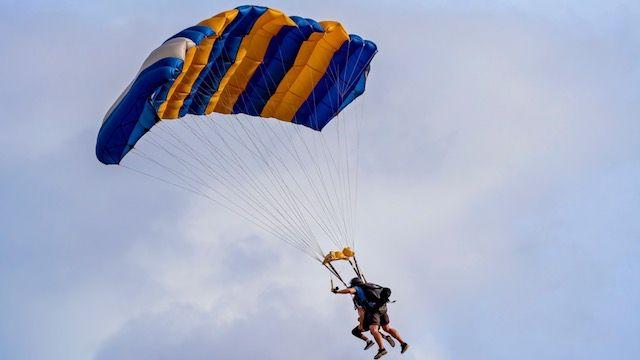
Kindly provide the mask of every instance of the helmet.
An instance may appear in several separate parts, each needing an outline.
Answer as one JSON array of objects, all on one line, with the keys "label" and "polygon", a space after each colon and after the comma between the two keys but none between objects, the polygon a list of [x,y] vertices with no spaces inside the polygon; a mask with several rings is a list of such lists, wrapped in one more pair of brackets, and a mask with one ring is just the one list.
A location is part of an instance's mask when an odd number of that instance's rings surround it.
[{"label": "helmet", "polygon": [[358,277],[354,277],[356,278],[351,279],[350,284],[351,287],[364,285],[364,281],[360,278]]}]

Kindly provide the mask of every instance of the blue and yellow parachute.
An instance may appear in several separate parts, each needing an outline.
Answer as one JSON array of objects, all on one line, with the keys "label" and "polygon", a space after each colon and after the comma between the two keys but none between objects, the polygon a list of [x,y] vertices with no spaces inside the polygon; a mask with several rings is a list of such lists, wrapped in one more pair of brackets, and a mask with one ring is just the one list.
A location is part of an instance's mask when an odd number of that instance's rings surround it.
[{"label": "blue and yellow parachute", "polygon": [[160,120],[181,118],[187,114],[202,115],[213,113],[230,114],[240,113],[299,124],[319,131],[346,106],[364,92],[369,65],[377,50],[374,43],[347,32],[339,22],[314,20],[285,14],[277,10],[260,6],[240,6],[207,19],[174,35],[149,55],[135,78],[106,114],[97,139],[96,155],[103,164],[118,164],[144,134]]},{"label": "blue and yellow parachute", "polygon": [[[340,22],[314,20],[285,14],[277,10],[260,6],[240,6],[207,19],[172,36],[148,56],[134,79],[105,115],[97,140],[96,156],[103,164],[119,164],[129,152],[149,162],[150,168],[167,172],[168,180],[141,168],[129,167],[135,160],[128,162],[126,167],[191,192],[224,207],[317,260],[339,279],[337,267],[348,264],[361,276],[353,249],[356,237],[357,156],[348,142],[357,139],[358,121],[337,121],[320,134],[327,124],[364,91],[371,62],[377,51],[375,43],[347,33]],[[203,116],[213,114],[245,114],[257,118],[229,121]],[[143,145],[131,151],[140,139],[161,154],[147,155]],[[271,118],[307,127],[317,131],[303,131],[299,127],[261,120]],[[330,241],[333,248],[343,250],[324,253],[319,239]],[[185,117],[189,114],[196,116],[174,122],[159,121]]]}]

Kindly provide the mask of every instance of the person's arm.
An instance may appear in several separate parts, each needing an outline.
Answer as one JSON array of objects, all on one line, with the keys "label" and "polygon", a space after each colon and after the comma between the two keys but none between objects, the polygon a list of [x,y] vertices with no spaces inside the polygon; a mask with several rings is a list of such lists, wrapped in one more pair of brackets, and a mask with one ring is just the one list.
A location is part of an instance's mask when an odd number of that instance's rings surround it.
[{"label": "person's arm", "polygon": [[332,292],[335,294],[355,294],[356,292],[354,288],[346,288],[341,290],[333,289],[332,288]]}]

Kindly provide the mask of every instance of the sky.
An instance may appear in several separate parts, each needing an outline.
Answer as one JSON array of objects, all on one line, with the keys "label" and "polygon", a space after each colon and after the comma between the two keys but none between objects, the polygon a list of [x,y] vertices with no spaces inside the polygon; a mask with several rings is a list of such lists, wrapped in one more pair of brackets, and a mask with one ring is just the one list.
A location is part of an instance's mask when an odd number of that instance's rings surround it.
[{"label": "sky", "polygon": [[[413,347],[404,356],[394,349],[388,359],[639,359],[640,247],[640,100],[640,4],[632,1],[351,1],[257,1],[292,14],[343,21],[349,30],[374,40],[379,47],[361,104],[366,124],[362,130],[358,252],[369,278],[391,287],[398,302],[389,306],[392,323]],[[1,1],[0,102],[2,106],[0,172],[0,349],[3,359],[265,359],[355,359],[371,357],[349,333],[356,320],[349,299],[328,293],[328,277],[321,267],[227,211],[166,184],[97,161],[93,151],[102,116],[135,74],[147,54],[173,33],[241,3],[226,1]]]}]

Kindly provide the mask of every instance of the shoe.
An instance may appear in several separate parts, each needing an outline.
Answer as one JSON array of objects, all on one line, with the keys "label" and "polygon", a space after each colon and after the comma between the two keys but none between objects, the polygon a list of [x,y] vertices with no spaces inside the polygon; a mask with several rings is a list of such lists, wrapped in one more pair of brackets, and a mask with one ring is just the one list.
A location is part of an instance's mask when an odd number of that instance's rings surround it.
[{"label": "shoe", "polygon": [[379,359],[385,355],[387,354],[387,353],[386,349],[382,348],[384,349],[379,349],[379,350],[375,356],[374,355],[374,359]]},{"label": "shoe", "polygon": [[389,343],[391,347],[395,347],[395,345],[396,345],[394,340],[392,336],[388,335],[387,335],[383,337],[385,338],[385,340]]},{"label": "shoe", "polygon": [[367,350],[374,345],[374,341],[370,340],[368,340],[364,349],[365,350]]},{"label": "shoe", "polygon": [[401,354],[402,354],[409,348],[409,344],[405,343],[404,343],[402,344],[401,345]]}]

